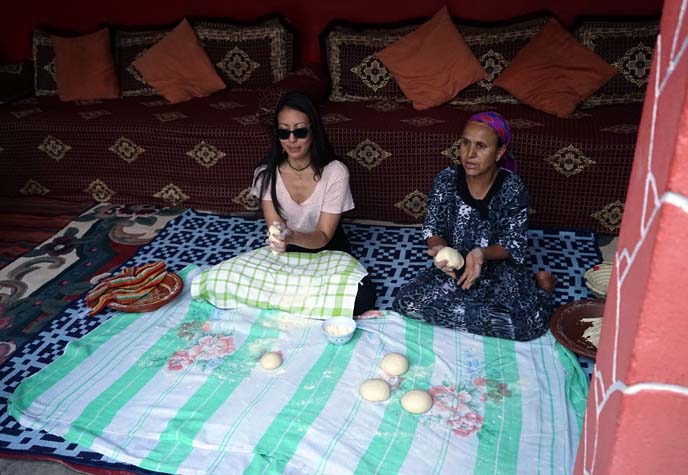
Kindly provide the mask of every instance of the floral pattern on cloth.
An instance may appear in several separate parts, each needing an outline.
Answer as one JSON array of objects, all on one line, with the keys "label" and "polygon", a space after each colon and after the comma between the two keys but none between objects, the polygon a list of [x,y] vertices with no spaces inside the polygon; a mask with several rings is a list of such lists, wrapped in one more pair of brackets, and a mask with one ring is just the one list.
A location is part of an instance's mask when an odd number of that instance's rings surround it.
[{"label": "floral pattern on cloth", "polygon": [[220,366],[226,357],[232,354],[237,349],[232,330],[224,325],[218,330],[217,322],[195,320],[183,324],[179,327],[178,336],[190,343],[189,347],[175,351],[167,362],[167,369],[171,371],[180,371],[192,365],[197,365],[204,371],[210,371]]},{"label": "floral pattern on cloth", "polygon": [[441,236],[464,256],[473,248],[499,244],[509,252],[510,258],[503,261],[485,261],[478,281],[470,289],[464,290],[450,277],[432,265],[399,291],[393,304],[394,310],[413,318],[421,319],[431,323],[480,335],[524,341],[539,337],[547,331],[548,319],[554,304],[553,296],[537,286],[533,272],[524,264],[527,248],[528,195],[522,180],[515,174],[502,169],[484,200],[473,200],[467,190],[463,168],[453,165],[438,173],[429,197],[428,212],[423,229],[423,237]]},{"label": "floral pattern on cloth", "polygon": [[511,397],[513,393],[508,384],[498,379],[485,377],[483,365],[472,352],[468,351],[464,355],[463,361],[466,372],[461,380],[452,382],[447,378],[443,379],[440,384],[430,387],[429,392],[433,399],[433,407],[426,417],[424,423],[439,430],[448,426],[455,436],[468,437],[479,432],[485,421],[485,404],[490,401],[496,404],[501,404],[504,398]]}]

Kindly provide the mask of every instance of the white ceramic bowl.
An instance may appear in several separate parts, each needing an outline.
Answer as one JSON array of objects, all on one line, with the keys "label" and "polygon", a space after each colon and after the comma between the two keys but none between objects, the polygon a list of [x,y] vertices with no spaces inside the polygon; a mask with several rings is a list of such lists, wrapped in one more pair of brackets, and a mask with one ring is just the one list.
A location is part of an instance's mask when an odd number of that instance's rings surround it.
[{"label": "white ceramic bowl", "polygon": [[602,299],[606,298],[608,287],[610,281],[612,270],[612,264],[608,263],[601,263],[587,270],[584,275],[586,285],[595,297]]},{"label": "white ceramic bowl", "polygon": [[323,334],[327,337],[328,341],[336,345],[342,345],[348,342],[352,337],[356,328],[356,322],[350,317],[334,317],[324,320],[321,326]]}]

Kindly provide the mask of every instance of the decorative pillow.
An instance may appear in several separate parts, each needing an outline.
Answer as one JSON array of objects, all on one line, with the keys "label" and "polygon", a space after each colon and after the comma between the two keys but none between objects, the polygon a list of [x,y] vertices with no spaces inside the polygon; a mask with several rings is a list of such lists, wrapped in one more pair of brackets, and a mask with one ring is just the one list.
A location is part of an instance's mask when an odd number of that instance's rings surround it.
[{"label": "decorative pillow", "polygon": [[337,20],[332,23],[320,34],[321,50],[325,56],[323,64],[326,64],[331,83],[330,101],[359,101],[379,99],[406,100],[404,95],[389,71],[376,56],[377,52],[416,29],[423,22],[417,21],[403,24],[383,25],[376,26],[356,24]]},{"label": "decorative pillow", "polygon": [[[360,24],[336,20],[328,25],[320,36],[321,49],[331,82],[330,101],[356,101],[381,99],[398,100],[407,100],[389,71],[374,54],[418,28],[425,21],[419,20],[383,25]],[[503,91],[493,90],[492,82],[520,50],[551,19],[551,15],[538,14],[527,19],[515,19],[507,23],[481,23],[453,20],[466,43],[487,73],[485,78],[461,91],[451,104],[464,105],[500,103],[518,103],[515,98]]]},{"label": "decorative pillow", "polygon": [[34,71],[34,87],[36,96],[44,96],[57,95],[57,88],[55,64],[55,55],[52,36],[43,30],[37,29],[33,31],[32,40]]},{"label": "decorative pillow", "polygon": [[459,91],[485,77],[486,73],[473,55],[453,23],[445,6],[436,13],[429,21],[377,53],[377,57],[392,74],[407,98],[411,100],[416,110],[424,110],[444,103],[456,96]]},{"label": "decorative pillow", "polygon": [[284,78],[287,73],[292,70],[294,61],[293,30],[280,15],[271,15],[249,23],[242,23],[232,19],[217,20],[191,19],[189,20],[216,70],[227,85],[243,88],[255,88],[265,86]]},{"label": "decorative pillow", "polygon": [[620,21],[584,20],[575,30],[575,35],[582,44],[598,54],[620,72],[583,103],[581,107],[592,107],[605,104],[623,104],[643,101],[651,67],[656,40],[659,30],[659,19],[652,20]]},{"label": "decorative pillow", "polygon": [[183,20],[179,25],[133,63],[145,81],[152,86],[161,95],[171,103],[179,103],[195,97],[204,97],[227,87],[219,76],[218,76],[193,30],[187,21]]},{"label": "decorative pillow", "polygon": [[564,118],[569,116],[581,102],[587,98],[613,77],[618,71],[607,63],[598,55],[592,52],[576,41],[576,39],[553,19],[519,52],[511,63],[493,84],[508,91],[518,99],[536,109]]},{"label": "decorative pillow", "polygon": [[337,251],[323,251],[316,254],[308,253],[287,253],[277,256],[273,255],[269,247],[263,247],[225,261],[201,273],[194,278],[191,285],[191,297],[204,299],[218,308],[234,308],[248,305],[264,309],[275,309],[310,318],[326,318],[334,316],[352,316],[359,282],[368,274],[365,269],[352,255]]},{"label": "decorative pillow", "polygon": [[59,98],[63,101],[109,99],[117,98],[119,94],[119,89],[112,56],[109,30],[105,28],[90,34],[74,38],[53,37],[56,62],[56,79]]},{"label": "decorative pillow", "polygon": [[518,102],[513,96],[498,88],[493,88],[493,82],[508,65],[516,55],[552,18],[550,14],[538,13],[524,18],[517,18],[504,23],[481,23],[456,21],[457,28],[487,74],[485,78],[461,91],[451,104],[458,105],[471,105],[505,103],[514,103]]},{"label": "decorative pillow", "polygon": [[156,28],[134,28],[119,26],[113,27],[115,48],[115,61],[119,83],[121,96],[145,96],[156,95],[156,90],[146,83],[132,63],[139,58],[151,47],[163,38],[165,34],[172,30],[173,26],[168,25]]}]

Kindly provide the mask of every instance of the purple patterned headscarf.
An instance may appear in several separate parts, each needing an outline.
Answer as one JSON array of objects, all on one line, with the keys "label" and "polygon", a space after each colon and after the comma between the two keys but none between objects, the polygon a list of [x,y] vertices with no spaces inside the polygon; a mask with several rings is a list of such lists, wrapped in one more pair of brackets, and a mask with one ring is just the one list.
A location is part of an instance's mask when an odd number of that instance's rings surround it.
[{"label": "purple patterned headscarf", "polygon": [[510,151],[509,146],[511,139],[511,131],[508,123],[505,118],[498,113],[493,111],[488,111],[475,114],[469,118],[469,121],[484,123],[493,129],[498,136],[502,144],[507,148],[503,158],[502,167],[515,173],[517,169],[517,164]]}]

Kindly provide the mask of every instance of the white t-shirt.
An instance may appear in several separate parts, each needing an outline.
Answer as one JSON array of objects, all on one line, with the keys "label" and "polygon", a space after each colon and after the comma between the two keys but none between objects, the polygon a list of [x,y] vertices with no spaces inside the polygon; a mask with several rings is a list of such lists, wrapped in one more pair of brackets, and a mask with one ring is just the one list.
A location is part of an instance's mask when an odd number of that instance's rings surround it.
[{"label": "white t-shirt", "polygon": [[[325,212],[333,214],[340,214],[354,208],[354,204],[349,185],[349,173],[347,167],[341,161],[335,160],[325,166],[312,194],[300,204],[295,202],[288,191],[282,179],[278,168],[277,172],[276,191],[277,198],[281,207],[282,214],[289,228],[299,232],[310,232],[315,231],[321,212]],[[251,190],[251,194],[264,200],[271,200],[270,183],[268,183],[261,198],[259,194],[259,184],[256,179],[258,174],[265,166],[256,169]]]}]

